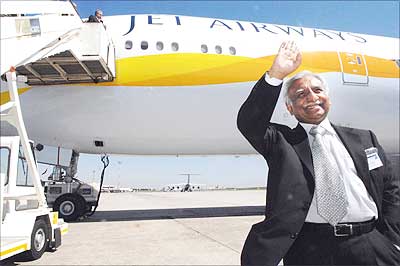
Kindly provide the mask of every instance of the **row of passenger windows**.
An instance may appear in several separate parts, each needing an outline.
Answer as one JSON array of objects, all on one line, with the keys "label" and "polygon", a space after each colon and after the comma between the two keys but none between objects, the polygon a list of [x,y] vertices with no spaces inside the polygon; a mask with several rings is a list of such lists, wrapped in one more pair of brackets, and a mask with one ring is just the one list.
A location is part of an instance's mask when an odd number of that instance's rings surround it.
[{"label": "row of passenger windows", "polygon": [[[209,50],[208,46],[206,44],[202,44],[200,48],[201,52],[204,53],[212,52],[212,48]],[[160,41],[159,41],[157,42],[156,43],[156,48],[158,51],[162,51],[165,47],[164,48],[164,43]],[[175,52],[179,50],[179,44],[175,42],[171,42],[171,50]],[[150,47],[147,41],[142,41],[140,45],[140,46],[142,50],[146,50]],[[223,54],[223,49],[220,45],[216,45],[214,48],[215,53],[219,54]],[[129,49],[128,50],[132,49],[133,45],[132,41],[128,40],[125,43],[125,49]],[[230,46],[228,50],[229,50],[229,54],[234,55],[236,55],[236,48],[232,46]]]}]

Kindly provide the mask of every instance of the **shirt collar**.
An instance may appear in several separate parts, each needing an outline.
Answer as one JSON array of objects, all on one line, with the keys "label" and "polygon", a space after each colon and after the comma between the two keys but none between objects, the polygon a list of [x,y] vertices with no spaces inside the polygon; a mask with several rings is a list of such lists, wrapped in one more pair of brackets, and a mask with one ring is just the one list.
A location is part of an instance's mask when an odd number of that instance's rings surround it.
[{"label": "shirt collar", "polygon": [[[318,125],[324,128],[327,132],[333,135],[337,134],[336,133],[330,122],[328,118],[326,118]],[[308,135],[309,135],[309,132],[312,127],[316,125],[315,124],[311,124],[300,122],[299,122],[302,127],[304,128]]]}]

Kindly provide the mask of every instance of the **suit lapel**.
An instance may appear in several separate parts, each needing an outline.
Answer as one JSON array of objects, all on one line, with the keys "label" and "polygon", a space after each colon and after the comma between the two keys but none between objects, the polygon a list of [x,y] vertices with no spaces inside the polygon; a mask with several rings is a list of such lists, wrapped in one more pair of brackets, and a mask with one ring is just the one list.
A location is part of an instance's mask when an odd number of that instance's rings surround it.
[{"label": "suit lapel", "polygon": [[338,126],[332,125],[353,160],[357,173],[357,174],[361,179],[366,187],[367,190],[372,196],[371,191],[370,174],[369,174],[367,157],[365,153],[360,135],[355,133],[353,129],[349,128],[345,128]]},{"label": "suit lapel", "polygon": [[307,134],[303,127],[299,124],[298,124],[296,128],[293,131],[294,134],[292,134],[293,138],[291,140],[293,147],[295,150],[298,156],[302,162],[307,168],[313,177],[314,177],[314,171],[311,151]]},{"label": "suit lapel", "polygon": [[[375,193],[373,194],[370,174],[368,168],[368,163],[364,148],[363,142],[359,133],[350,128],[345,128],[338,126],[332,125],[345,147],[349,153],[354,163],[357,173],[357,174],[364,184],[366,188],[370,195],[374,197]],[[303,127],[299,123],[296,128],[292,132],[290,141],[299,158],[309,171],[313,179],[310,181],[314,182],[315,175],[313,167],[311,149],[309,143],[308,136]],[[377,202],[375,198],[373,199]]]}]

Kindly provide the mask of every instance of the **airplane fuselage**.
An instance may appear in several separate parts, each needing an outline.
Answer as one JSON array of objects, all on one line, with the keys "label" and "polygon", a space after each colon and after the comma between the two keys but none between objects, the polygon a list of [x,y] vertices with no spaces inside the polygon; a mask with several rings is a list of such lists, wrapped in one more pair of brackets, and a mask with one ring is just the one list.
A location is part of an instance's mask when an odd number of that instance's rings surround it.
[{"label": "airplane fuselage", "polygon": [[[110,153],[143,155],[210,154],[251,154],[256,152],[241,135],[236,126],[237,112],[255,83],[271,65],[279,45],[283,40],[292,39],[297,42],[303,53],[303,62],[299,71],[308,70],[318,73],[326,79],[330,88],[332,106],[329,116],[331,122],[340,125],[374,130],[387,152],[399,153],[399,72],[399,39],[393,38],[317,29],[231,20],[170,15],[123,15],[104,17],[104,23],[115,45],[116,69],[115,79],[110,82],[88,84],[33,86],[20,95],[24,118],[30,137],[40,143],[68,148],[87,153]],[[281,95],[274,113],[273,121],[295,126],[297,122],[287,111]],[[103,141],[103,147],[95,147],[95,141]]]}]

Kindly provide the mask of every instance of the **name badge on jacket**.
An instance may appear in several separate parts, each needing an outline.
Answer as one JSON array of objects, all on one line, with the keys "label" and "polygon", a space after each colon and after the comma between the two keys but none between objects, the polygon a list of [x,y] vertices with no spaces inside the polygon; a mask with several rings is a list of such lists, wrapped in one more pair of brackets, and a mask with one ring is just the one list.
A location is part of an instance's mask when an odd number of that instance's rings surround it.
[{"label": "name badge on jacket", "polygon": [[372,147],[365,150],[365,152],[367,157],[369,170],[372,170],[377,168],[383,166],[383,164],[378,154],[378,151],[376,147]]}]

